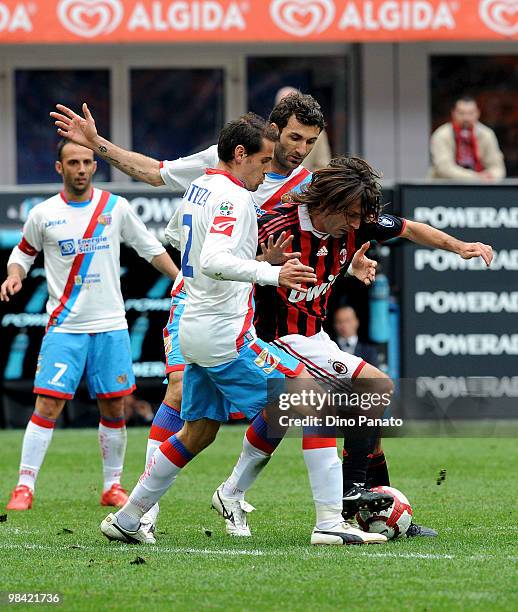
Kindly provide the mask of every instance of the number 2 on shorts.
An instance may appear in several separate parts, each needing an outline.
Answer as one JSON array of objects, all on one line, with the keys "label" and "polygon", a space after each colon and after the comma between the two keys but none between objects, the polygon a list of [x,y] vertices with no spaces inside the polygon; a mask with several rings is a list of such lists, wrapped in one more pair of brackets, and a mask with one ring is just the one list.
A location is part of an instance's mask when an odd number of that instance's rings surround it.
[{"label": "number 2 on shorts", "polygon": [[188,228],[188,235],[183,256],[182,255],[181,267],[182,273],[184,277],[191,278],[193,277],[193,267],[188,264],[189,255],[192,243],[192,214],[184,214],[182,220],[182,225]]}]

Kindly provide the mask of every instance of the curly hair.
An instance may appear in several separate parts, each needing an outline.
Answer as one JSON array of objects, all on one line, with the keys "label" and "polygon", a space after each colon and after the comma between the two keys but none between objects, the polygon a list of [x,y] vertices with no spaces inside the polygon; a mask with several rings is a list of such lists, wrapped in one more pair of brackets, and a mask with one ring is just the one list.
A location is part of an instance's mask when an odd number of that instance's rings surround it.
[{"label": "curly hair", "polygon": [[321,108],[317,101],[310,95],[299,92],[295,92],[284,97],[272,110],[269,117],[269,121],[276,124],[280,132],[285,128],[291,116],[295,115],[296,119],[302,124],[308,126],[316,126],[321,130],[325,128],[325,123]]},{"label": "curly hair", "polygon": [[357,157],[339,157],[331,160],[328,166],[314,172],[311,181],[304,191],[290,194],[290,201],[306,205],[309,212],[344,213],[360,198],[362,220],[370,222],[376,221],[381,211],[381,186],[378,180],[382,177],[364,160]]}]

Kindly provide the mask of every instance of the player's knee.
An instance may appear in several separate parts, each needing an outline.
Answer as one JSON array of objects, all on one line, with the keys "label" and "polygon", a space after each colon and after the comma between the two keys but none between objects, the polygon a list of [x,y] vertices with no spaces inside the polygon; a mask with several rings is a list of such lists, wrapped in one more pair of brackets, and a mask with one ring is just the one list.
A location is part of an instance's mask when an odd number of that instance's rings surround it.
[{"label": "player's knee", "polygon": [[120,398],[100,399],[98,401],[99,409],[102,416],[111,419],[119,419],[124,417],[124,397],[119,397]]},{"label": "player's knee", "polygon": [[393,382],[389,376],[377,368],[367,363],[362,369],[359,376],[353,381],[353,387],[356,392],[367,392],[371,393],[392,395],[394,388]]},{"label": "player's knee", "polygon": [[48,396],[39,395],[36,400],[36,407],[35,412],[44,417],[50,419],[57,419],[61,413],[65,403],[65,400]]}]

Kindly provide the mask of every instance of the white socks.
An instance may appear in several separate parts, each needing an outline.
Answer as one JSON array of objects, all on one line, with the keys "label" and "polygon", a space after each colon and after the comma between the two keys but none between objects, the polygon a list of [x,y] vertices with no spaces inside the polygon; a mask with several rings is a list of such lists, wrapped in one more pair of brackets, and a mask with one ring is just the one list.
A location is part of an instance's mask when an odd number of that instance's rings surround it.
[{"label": "white socks", "polygon": [[329,529],[344,521],[341,514],[342,508],[343,485],[342,480],[342,466],[337,454],[336,447],[303,449],[303,454],[307,469],[316,510],[316,528],[324,530]]},{"label": "white socks", "polygon": [[124,420],[109,421],[103,417],[99,425],[98,435],[103,464],[103,476],[104,480],[103,487],[103,491],[107,491],[114,484],[119,484],[123,468],[127,439],[127,433]]},{"label": "white socks", "polygon": [[182,468],[171,461],[159,447],[152,456],[137,484],[129,496],[129,500],[126,504],[116,515],[121,527],[130,531],[136,531],[139,527],[142,516],[150,510],[158,501],[165,492],[171,487]]},{"label": "white socks", "polygon": [[55,420],[47,419],[35,413],[34,413],[26,428],[23,441],[18,484],[27,486],[34,491],[36,479],[51,441],[55,425]]},{"label": "white socks", "polygon": [[[149,438],[147,442],[146,457],[146,466],[148,465],[151,458],[155,452],[162,442]],[[145,516],[142,517],[142,521],[149,522],[155,525],[159,512],[159,505],[157,502],[150,510],[145,513]]]},{"label": "white socks", "polygon": [[225,497],[239,500],[243,500],[246,492],[253,484],[270,459],[271,455],[257,448],[250,443],[245,435],[241,454],[233,470],[231,475],[224,484],[222,492]]}]

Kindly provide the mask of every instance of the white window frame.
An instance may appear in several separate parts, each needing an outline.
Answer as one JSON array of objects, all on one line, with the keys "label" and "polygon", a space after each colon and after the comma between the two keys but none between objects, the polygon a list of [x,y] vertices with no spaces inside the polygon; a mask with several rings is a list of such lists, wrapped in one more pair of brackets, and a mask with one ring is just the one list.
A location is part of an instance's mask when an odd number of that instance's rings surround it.
[{"label": "white window frame", "polygon": [[[129,148],[132,142],[131,125],[130,72],[131,68],[207,68],[224,69],[225,107],[225,121],[246,112],[247,98],[246,61],[249,56],[273,55],[281,57],[342,55],[348,57],[349,72],[348,76],[349,148],[353,151],[359,151],[360,139],[357,120],[359,116],[358,73],[352,50],[354,46],[349,44],[307,44],[277,44],[267,45],[257,44],[233,45],[229,44],[127,45],[91,45],[3,46],[0,63],[0,138],[3,145],[0,149],[0,184],[15,185],[17,152],[16,133],[15,87],[14,78],[16,69],[104,69],[110,71],[110,124],[112,141],[124,148]],[[119,184],[129,184],[131,178],[112,167],[110,180]]]}]

